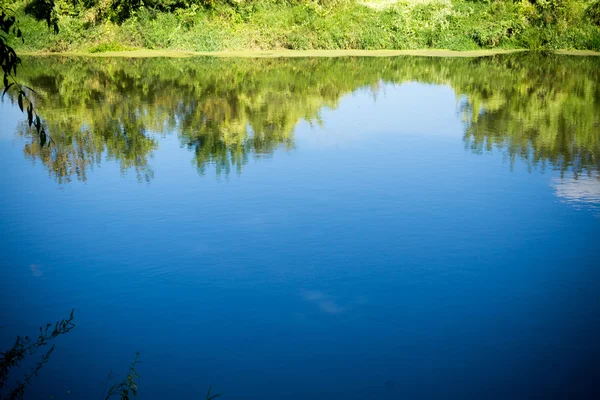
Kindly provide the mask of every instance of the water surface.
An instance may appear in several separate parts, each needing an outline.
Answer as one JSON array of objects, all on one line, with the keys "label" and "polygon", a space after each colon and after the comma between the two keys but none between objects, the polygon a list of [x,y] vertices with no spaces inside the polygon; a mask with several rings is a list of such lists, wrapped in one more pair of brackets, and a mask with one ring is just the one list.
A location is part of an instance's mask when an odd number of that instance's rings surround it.
[{"label": "water surface", "polygon": [[63,318],[75,307],[77,327],[58,341],[56,351],[29,392],[30,398],[100,398],[108,371],[123,375],[135,352],[140,351],[140,399],[201,398],[209,385],[229,399],[592,398],[599,395],[600,319],[600,58],[512,54],[467,59],[411,57],[312,59],[138,59],[26,58],[19,77],[39,92],[36,104],[55,143],[43,148],[9,97],[0,106],[0,281],[0,346],[6,349],[17,334],[34,334],[40,324]]}]

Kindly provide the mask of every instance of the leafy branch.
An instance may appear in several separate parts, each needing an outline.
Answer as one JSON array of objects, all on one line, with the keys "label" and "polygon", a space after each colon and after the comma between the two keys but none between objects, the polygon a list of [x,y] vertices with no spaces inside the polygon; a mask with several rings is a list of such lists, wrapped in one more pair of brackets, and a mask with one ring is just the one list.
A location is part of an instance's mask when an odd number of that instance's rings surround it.
[{"label": "leafy branch", "polygon": [[[18,93],[17,102],[21,112],[27,112],[27,120],[29,128],[30,127],[34,126],[40,138],[40,146],[43,147],[48,140],[48,144],[54,143],[53,139],[47,134],[43,125],[40,117],[34,107],[32,100],[27,95],[26,90],[32,93],[36,93],[33,89],[25,85],[20,84],[16,79],[14,75],[10,73],[4,73],[4,90],[2,96],[4,99],[5,94],[14,86]],[[11,82],[7,81],[9,77],[13,81]]]},{"label": "leafy branch", "polygon": [[[23,337],[18,336],[12,347],[7,352],[0,352],[0,399],[4,400],[22,400],[26,388],[30,383],[32,379],[38,376],[40,370],[49,360],[56,345],[52,345],[43,355],[29,373],[26,373],[22,381],[17,381],[16,385],[11,389],[8,388],[8,379],[11,370],[19,366],[22,361],[28,356],[35,354],[37,350],[49,344],[50,341],[61,335],[68,333],[75,327],[74,322],[74,310],[72,310],[68,319],[64,319],[53,324],[48,324],[44,327],[40,327],[40,331],[38,337],[34,340],[27,336]],[[2,394],[6,390],[8,390],[6,397]]]},{"label": "leafy branch", "polygon": [[211,391],[212,385],[211,386],[210,384],[207,392],[206,399],[204,400],[213,400],[222,395],[222,393],[218,394],[211,395]]},{"label": "leafy branch", "polygon": [[[75,327],[74,320],[74,310],[72,310],[68,318],[59,321],[54,324],[47,324],[39,329],[39,336],[34,340],[27,336],[23,337],[18,336],[12,347],[7,352],[0,352],[0,400],[23,400],[26,389],[34,378],[38,376],[41,369],[49,360],[55,348],[54,344],[45,352],[30,371],[26,373],[22,381],[17,381],[13,388],[9,390],[9,376],[11,371],[19,366],[22,361],[28,356],[34,355],[42,347],[48,345],[51,340],[69,332]],[[140,376],[136,369],[139,359],[140,353],[136,352],[135,356],[129,367],[128,373],[123,381],[113,384],[106,393],[105,400],[109,400],[114,397],[120,400],[127,400],[138,395],[138,386],[136,381]],[[212,385],[210,385],[205,400],[213,400],[221,396],[221,394],[211,394]],[[112,371],[107,378],[107,383],[112,377]]]},{"label": "leafy branch", "polygon": [[140,353],[136,352],[135,356],[131,364],[130,363],[129,371],[126,377],[122,382],[118,382],[111,386],[106,395],[105,400],[109,400],[111,397],[116,396],[123,400],[130,400],[130,392],[133,398],[137,395],[138,388],[137,384],[135,380],[140,377],[135,368],[139,361],[139,357]]},{"label": "leafy branch", "polygon": [[[0,63],[3,74],[3,89],[2,98],[14,87],[17,91],[17,101],[21,112],[27,112],[27,120],[29,127],[34,126],[40,138],[42,148],[46,143],[51,144],[52,140],[47,134],[41,120],[34,107],[33,102],[26,92],[36,93],[32,89],[19,83],[16,78],[18,65],[22,62],[13,48],[7,44],[9,36],[14,36],[24,42],[23,34],[18,25],[14,12],[10,8],[0,5]],[[38,18],[46,20],[49,27],[54,27],[54,32],[58,31],[57,19],[53,12],[54,6],[54,0],[38,1]]]}]

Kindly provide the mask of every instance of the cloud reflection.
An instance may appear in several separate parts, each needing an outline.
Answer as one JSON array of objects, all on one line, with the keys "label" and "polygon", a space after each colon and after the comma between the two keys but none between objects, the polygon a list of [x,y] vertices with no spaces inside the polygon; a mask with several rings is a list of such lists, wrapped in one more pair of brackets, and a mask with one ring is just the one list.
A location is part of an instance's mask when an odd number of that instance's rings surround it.
[{"label": "cloud reflection", "polygon": [[340,306],[338,305],[334,299],[324,293],[320,291],[304,291],[301,295],[306,301],[316,305],[319,310],[324,313],[331,314],[335,314],[343,312],[345,310]]},{"label": "cloud reflection", "polygon": [[29,269],[31,272],[32,276],[36,277],[40,277],[43,276],[43,272],[41,269],[41,265],[37,264],[31,264],[30,266],[29,264]]},{"label": "cloud reflection", "polygon": [[595,175],[582,176],[567,178],[557,178],[553,181],[552,185],[555,191],[556,196],[565,202],[578,207],[590,209],[598,213],[600,212],[600,176]]}]

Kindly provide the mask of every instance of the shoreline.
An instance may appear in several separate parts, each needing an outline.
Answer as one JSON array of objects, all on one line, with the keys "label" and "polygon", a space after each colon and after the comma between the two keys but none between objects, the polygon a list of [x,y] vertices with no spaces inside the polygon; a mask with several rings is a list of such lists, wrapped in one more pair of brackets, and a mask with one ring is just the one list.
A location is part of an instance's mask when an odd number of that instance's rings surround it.
[{"label": "shoreline", "polygon": [[[218,51],[210,52],[206,51],[198,52],[178,50],[159,50],[137,49],[135,50],[98,52],[100,53],[80,52],[19,52],[19,55],[26,56],[100,57],[133,58],[152,58],[156,57],[175,58],[207,57],[228,58],[298,58],[302,57],[323,58],[348,57],[383,57],[406,56],[437,57],[481,57],[532,51],[525,49],[500,49],[459,51],[440,49],[406,50],[252,50]],[[549,52],[560,55],[583,56],[600,56],[600,52],[585,50],[554,50]]]},{"label": "shoreline", "polygon": [[[346,57],[383,57],[406,56],[441,57],[481,57],[531,51],[524,49],[511,49],[458,51],[439,49],[407,50],[252,50],[230,51],[200,52],[173,50],[156,50],[138,49],[140,50],[114,51],[96,53],[82,52],[18,52],[22,56],[53,56],[76,57],[108,57],[141,58],[163,57],[168,58],[210,57],[225,58],[293,58],[306,57],[323,58]],[[557,50],[556,54],[591,56],[600,56],[600,52],[572,50]]]}]

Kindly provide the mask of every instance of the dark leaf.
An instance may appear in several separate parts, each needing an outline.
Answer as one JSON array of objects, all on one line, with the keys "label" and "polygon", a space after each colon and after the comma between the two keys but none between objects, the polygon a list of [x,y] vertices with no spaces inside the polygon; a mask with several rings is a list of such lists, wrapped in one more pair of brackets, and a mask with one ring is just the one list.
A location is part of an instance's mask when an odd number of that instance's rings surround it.
[{"label": "dark leaf", "polygon": [[4,97],[4,96],[8,91],[11,87],[12,85],[13,87],[14,82],[12,83],[8,84],[10,85],[5,86],[5,88],[3,92],[2,97]]},{"label": "dark leaf", "polygon": [[37,92],[33,89],[30,87],[26,85],[22,85],[24,84],[20,85],[25,88],[35,94],[37,94]]},{"label": "dark leaf", "polygon": [[212,385],[209,385],[208,392],[207,390],[206,400],[212,400],[221,396],[223,394],[219,394],[211,395],[211,391]]},{"label": "dark leaf", "polygon": [[19,94],[18,99],[18,104],[21,111],[22,113],[23,111],[23,94],[22,90]]}]

